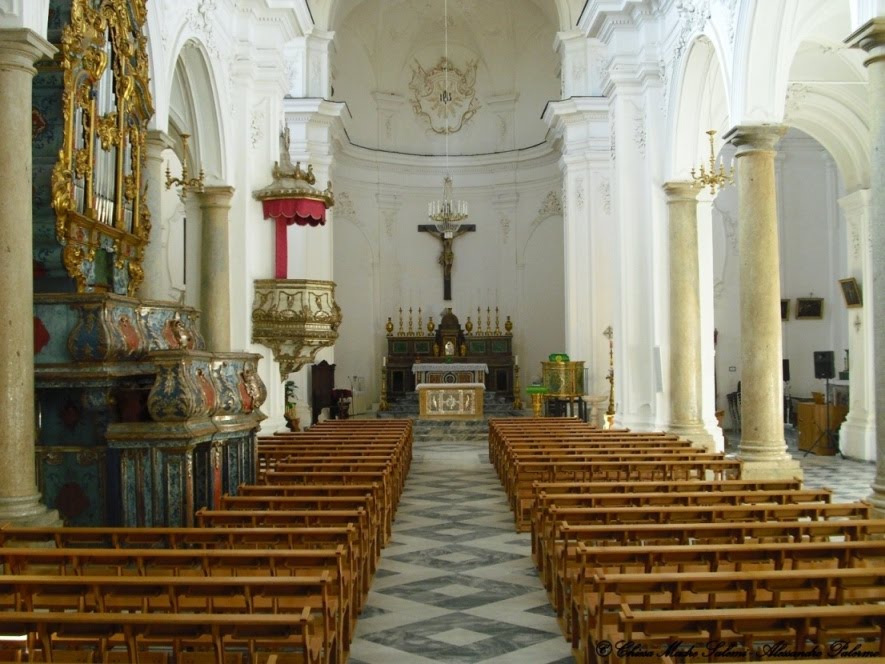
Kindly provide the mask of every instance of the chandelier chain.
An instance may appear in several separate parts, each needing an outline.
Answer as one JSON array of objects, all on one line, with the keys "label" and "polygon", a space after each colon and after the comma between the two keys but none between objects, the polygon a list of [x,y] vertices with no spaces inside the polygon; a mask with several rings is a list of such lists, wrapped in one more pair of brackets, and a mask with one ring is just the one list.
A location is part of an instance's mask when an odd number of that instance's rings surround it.
[{"label": "chandelier chain", "polygon": [[442,199],[430,202],[428,206],[428,216],[435,224],[437,230],[444,238],[451,238],[457,234],[462,221],[468,217],[467,205],[466,201],[454,199],[452,181],[449,169],[449,136],[450,132],[448,104],[452,99],[449,88],[448,12],[448,0],[444,0],[444,89],[440,96],[445,124],[445,173],[443,181],[443,194]]}]

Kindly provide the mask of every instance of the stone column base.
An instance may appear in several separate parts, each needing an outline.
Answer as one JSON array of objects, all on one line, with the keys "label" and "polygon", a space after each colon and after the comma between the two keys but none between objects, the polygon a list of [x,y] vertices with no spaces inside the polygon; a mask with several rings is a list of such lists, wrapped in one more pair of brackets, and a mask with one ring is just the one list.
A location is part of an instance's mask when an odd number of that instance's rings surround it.
[{"label": "stone column base", "polygon": [[881,478],[876,476],[871,484],[872,492],[867,498],[867,501],[871,503],[873,507],[873,516],[876,518],[885,518],[885,482],[885,478]]},{"label": "stone column base", "polygon": [[716,445],[713,437],[704,427],[701,423],[687,425],[675,424],[670,424],[667,428],[668,432],[689,440],[697,447],[701,447],[710,452],[716,451]]},{"label": "stone column base", "polygon": [[0,498],[0,523],[5,523],[18,527],[51,527],[62,526],[63,522],[56,509],[51,510],[39,502],[41,495],[39,493],[29,496]]},{"label": "stone column base", "polygon": [[753,480],[760,479],[790,479],[794,478],[805,479],[799,462],[788,455],[780,459],[769,459],[761,461],[748,460],[738,457],[742,464],[741,478]]}]

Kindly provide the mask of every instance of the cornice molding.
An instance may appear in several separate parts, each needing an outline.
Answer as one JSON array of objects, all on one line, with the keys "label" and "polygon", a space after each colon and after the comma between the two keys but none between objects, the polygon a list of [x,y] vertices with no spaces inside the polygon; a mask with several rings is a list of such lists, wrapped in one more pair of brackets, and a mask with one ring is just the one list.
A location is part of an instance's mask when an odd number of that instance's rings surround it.
[{"label": "cornice molding", "polygon": [[[437,178],[445,167],[445,157],[395,153],[358,146],[343,141],[337,143],[335,157],[337,166],[371,173],[373,178],[379,169],[394,173],[407,174],[411,176]],[[515,167],[522,171],[540,168],[556,163],[559,155],[546,142],[533,147],[505,152],[466,156],[449,156],[449,167],[461,182],[465,176],[501,173],[512,173]]]}]

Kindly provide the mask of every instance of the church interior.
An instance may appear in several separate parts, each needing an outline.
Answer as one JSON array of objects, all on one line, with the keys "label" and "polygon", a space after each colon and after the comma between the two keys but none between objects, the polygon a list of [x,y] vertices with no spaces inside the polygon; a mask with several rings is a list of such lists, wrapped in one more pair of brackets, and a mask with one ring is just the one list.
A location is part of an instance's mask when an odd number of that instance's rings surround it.
[{"label": "church interior", "polygon": [[885,658],[885,0],[0,0],[0,225],[0,322],[8,342],[0,352],[0,661],[288,663],[581,662]]}]

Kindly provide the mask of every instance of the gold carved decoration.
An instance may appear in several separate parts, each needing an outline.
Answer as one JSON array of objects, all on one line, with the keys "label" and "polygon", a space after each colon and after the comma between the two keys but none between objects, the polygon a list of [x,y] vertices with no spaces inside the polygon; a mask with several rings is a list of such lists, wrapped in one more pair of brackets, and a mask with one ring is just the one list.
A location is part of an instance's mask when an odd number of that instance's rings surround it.
[{"label": "gold carved decoration", "polygon": [[448,134],[457,132],[470,120],[480,107],[475,92],[475,86],[478,61],[474,60],[467,63],[463,71],[456,68],[446,57],[442,57],[434,68],[426,71],[416,62],[412,71],[412,77],[409,87],[413,94],[412,99],[413,111],[420,117],[426,118],[432,131],[438,134]]},{"label": "gold carved decoration", "polygon": [[[145,0],[71,0],[71,23],[63,28],[61,40],[61,63],[64,79],[62,102],[64,139],[51,178],[52,204],[56,214],[56,237],[63,248],[63,261],[68,274],[75,280],[78,292],[105,290],[132,297],[143,278],[142,259],[151,228],[144,192],[144,144],[148,122],[154,111],[150,94],[146,38],[143,33],[146,17]],[[113,274],[96,277],[95,256],[100,249],[112,254]]]},{"label": "gold carved decoration", "polygon": [[280,365],[281,378],[285,380],[289,374],[297,371],[303,366],[313,361],[320,348],[333,346],[338,337],[337,331],[342,319],[341,310],[334,298],[335,283],[330,281],[290,279],[255,280],[255,294],[252,313],[252,341],[268,347],[273,351],[274,358]]}]

